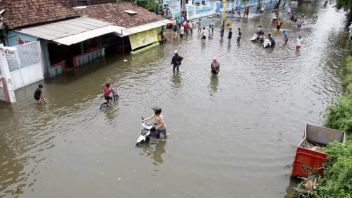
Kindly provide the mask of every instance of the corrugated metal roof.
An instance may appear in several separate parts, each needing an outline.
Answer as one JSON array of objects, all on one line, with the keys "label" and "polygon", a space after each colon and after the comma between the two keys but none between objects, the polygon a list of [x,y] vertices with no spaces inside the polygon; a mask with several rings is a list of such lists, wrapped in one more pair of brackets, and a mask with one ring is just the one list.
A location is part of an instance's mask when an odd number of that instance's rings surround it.
[{"label": "corrugated metal roof", "polygon": [[123,28],[116,26],[108,26],[104,27],[92,30],[77,34],[53,40],[54,42],[66,45],[69,45],[77,43],[93,38],[110,33],[114,33],[120,36],[122,35],[121,33],[124,28]]},{"label": "corrugated metal roof", "polygon": [[130,28],[121,27],[99,20],[86,17],[82,17],[78,18],[62,21],[21,29],[15,30],[18,32],[29,35],[39,38],[47,40],[53,41],[60,44],[69,45],[77,43],[109,33],[114,33],[121,37],[126,36],[137,33],[149,30],[155,28],[163,26],[170,22],[169,20],[163,20],[142,25]]},{"label": "corrugated metal roof", "polygon": [[[94,30],[95,33],[99,33],[98,29],[105,28],[112,25],[106,22],[86,17],[81,17],[79,18],[71,19],[53,23],[41,25],[33,27],[26,28],[15,30],[18,32],[29,35],[47,40],[51,40],[53,41],[67,37],[89,32]],[[92,35],[93,37],[100,36],[101,35]],[[88,37],[84,40],[89,39]],[[119,28],[114,28],[117,29]]]}]

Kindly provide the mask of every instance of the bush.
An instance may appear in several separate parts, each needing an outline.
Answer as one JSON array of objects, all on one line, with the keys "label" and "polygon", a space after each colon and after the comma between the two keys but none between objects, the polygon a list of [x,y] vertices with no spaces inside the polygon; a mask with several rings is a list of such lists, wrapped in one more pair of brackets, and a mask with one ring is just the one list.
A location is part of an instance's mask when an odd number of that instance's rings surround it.
[{"label": "bush", "polygon": [[343,131],[350,135],[352,134],[352,96],[345,96],[347,97],[342,97],[335,105],[331,106],[328,110],[326,126],[329,128],[331,128]]},{"label": "bush", "polygon": [[141,6],[149,10],[149,11],[156,12],[160,12],[162,7],[162,5],[154,0],[144,0],[142,1],[137,1],[137,5]]},{"label": "bush", "polygon": [[318,185],[318,197],[325,198],[335,197],[333,198],[352,198],[352,142],[350,141],[345,145],[337,142],[330,144],[328,147],[324,148],[325,152],[328,154],[329,158],[327,162],[324,166],[324,177],[319,181]]},{"label": "bush", "polygon": [[346,63],[345,74],[343,80],[343,84],[342,82],[344,90],[344,91],[346,95],[351,95],[352,93],[352,56],[350,56],[346,58]]}]

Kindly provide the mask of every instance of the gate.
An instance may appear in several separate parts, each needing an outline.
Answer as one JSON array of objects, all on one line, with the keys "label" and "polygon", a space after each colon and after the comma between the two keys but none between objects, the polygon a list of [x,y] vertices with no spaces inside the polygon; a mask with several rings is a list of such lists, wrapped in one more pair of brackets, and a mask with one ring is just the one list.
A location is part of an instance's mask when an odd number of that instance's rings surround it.
[{"label": "gate", "polygon": [[43,70],[42,59],[42,55],[39,41],[28,43],[27,44],[19,45],[12,47],[4,47],[7,51],[6,57],[8,64],[12,79],[13,89],[16,90],[23,87],[39,81],[44,79]]}]

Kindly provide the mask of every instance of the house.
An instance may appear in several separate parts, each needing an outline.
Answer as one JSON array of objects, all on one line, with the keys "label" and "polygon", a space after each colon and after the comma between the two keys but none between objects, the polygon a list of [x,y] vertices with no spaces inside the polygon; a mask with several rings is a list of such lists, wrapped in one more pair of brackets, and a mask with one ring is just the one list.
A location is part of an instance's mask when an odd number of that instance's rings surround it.
[{"label": "house", "polygon": [[99,20],[104,21],[118,27],[122,28],[118,35],[121,38],[114,38],[113,35],[105,35],[103,40],[103,45],[107,52],[111,51],[130,52],[133,54],[158,44],[158,35],[161,31],[161,27],[169,23],[169,21],[158,15],[144,8],[132,3],[126,2],[122,3],[113,3],[96,5],[77,7],[74,8],[80,15]]},{"label": "house", "polygon": [[[158,43],[157,36],[157,29],[166,24],[164,19],[145,9],[131,3],[124,3],[118,4],[114,3],[75,7],[68,6],[76,2],[84,3],[85,0],[0,0],[0,11],[3,10],[1,23],[3,22],[0,35],[1,41],[7,46],[16,46],[35,41],[40,42],[43,67],[43,72],[45,77],[54,77],[66,70],[73,69],[102,57],[107,53],[117,54],[133,52],[138,49]],[[95,2],[92,0],[86,0],[90,4]]]}]

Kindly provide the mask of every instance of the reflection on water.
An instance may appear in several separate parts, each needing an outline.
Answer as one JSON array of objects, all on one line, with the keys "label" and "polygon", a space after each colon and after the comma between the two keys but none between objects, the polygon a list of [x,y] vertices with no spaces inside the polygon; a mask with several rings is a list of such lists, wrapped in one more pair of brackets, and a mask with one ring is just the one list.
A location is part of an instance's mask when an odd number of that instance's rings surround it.
[{"label": "reflection on water", "polygon": [[166,140],[162,139],[164,140],[153,140],[156,141],[150,144],[151,145],[146,145],[141,148],[143,148],[143,152],[148,156],[150,156],[152,160],[154,165],[160,165],[164,162],[163,161],[162,155],[166,152],[165,148],[166,142]]},{"label": "reflection on water", "polygon": [[155,162],[156,165],[159,165],[163,163],[163,160],[162,155],[166,152],[165,149],[166,141],[161,141],[157,143],[156,144],[154,150],[152,152],[152,158]]},{"label": "reflection on water", "polygon": [[215,75],[211,74],[210,79],[210,84],[211,94],[213,94],[217,92],[218,84],[219,78],[218,80],[218,75]]},{"label": "reflection on water", "polygon": [[182,77],[180,73],[181,72],[175,72],[174,74],[173,72],[172,78],[171,82],[172,80],[172,83],[173,87],[178,89],[182,87]]},{"label": "reflection on water", "polygon": [[237,48],[240,48],[241,44],[241,41],[237,41]]},{"label": "reflection on water", "polygon": [[[115,119],[117,118],[117,114],[118,110],[114,110],[113,108],[108,108],[106,112],[104,112],[104,114],[106,118],[106,119],[109,123],[110,125],[114,125],[115,123]],[[115,107],[118,104],[114,104]]]}]

